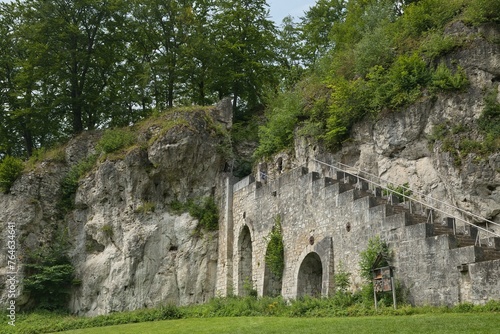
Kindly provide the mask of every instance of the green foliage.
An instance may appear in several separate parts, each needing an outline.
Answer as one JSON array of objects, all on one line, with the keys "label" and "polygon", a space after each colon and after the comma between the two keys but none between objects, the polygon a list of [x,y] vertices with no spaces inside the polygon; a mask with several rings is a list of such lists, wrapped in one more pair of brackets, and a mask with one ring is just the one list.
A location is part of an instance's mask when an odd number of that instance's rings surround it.
[{"label": "green foliage", "polygon": [[259,145],[254,154],[254,158],[259,158],[273,154],[285,148],[291,147],[294,137],[294,132],[297,121],[302,109],[300,95],[294,92],[280,94],[270,101],[267,115],[267,123],[259,128]]},{"label": "green foliage", "polygon": [[491,136],[500,137],[500,104],[497,100],[498,90],[493,88],[492,91],[487,94],[484,101],[485,105],[483,112],[478,121],[479,126],[482,131]]},{"label": "green foliage", "polygon": [[432,74],[431,87],[443,90],[460,90],[466,87],[469,83],[463,67],[458,67],[454,74],[445,63],[441,62],[436,69]]},{"label": "green foliage", "polygon": [[283,275],[284,265],[284,249],[282,232],[281,223],[281,218],[278,214],[275,218],[274,225],[272,229],[266,239],[266,241],[268,244],[265,257],[265,261],[271,272],[277,279],[281,279]]},{"label": "green foliage", "polygon": [[21,175],[24,168],[24,165],[23,161],[17,158],[9,156],[5,156],[0,163],[0,191],[7,193],[14,182],[17,178]]},{"label": "green foliage", "polygon": [[94,167],[97,160],[97,155],[90,155],[72,167],[64,178],[61,183],[61,196],[59,202],[59,208],[64,211],[73,209],[74,204],[74,195],[78,189],[78,185],[80,178],[90,171]]},{"label": "green foliage", "polygon": [[441,30],[433,30],[428,33],[421,43],[419,48],[421,53],[431,60],[437,59],[437,58],[445,55],[452,51],[459,46],[460,46],[460,42],[457,37],[454,36],[444,35]]},{"label": "green foliage", "polygon": [[[378,236],[369,239],[366,249],[360,253],[360,260],[359,264],[361,272],[361,276],[368,282],[372,282],[372,267],[379,253],[381,253],[387,256],[389,251],[388,245]],[[389,264],[385,261],[379,264],[380,267],[386,266]]]},{"label": "green foliage", "polygon": [[400,202],[404,202],[408,197],[412,195],[412,191],[409,187],[409,183],[407,182],[402,185],[395,186],[392,184],[388,184],[387,187],[389,190],[384,189],[382,193],[386,196],[390,194],[395,194],[398,198]]},{"label": "green foliage", "polygon": [[380,86],[382,88],[376,92],[389,108],[397,108],[405,106],[414,102],[421,95],[421,91],[428,83],[431,77],[429,70],[426,63],[418,53],[414,53],[409,56],[405,55],[399,56],[388,71],[386,83]]},{"label": "green foliage", "polygon": [[67,255],[68,244],[65,232],[55,236],[51,243],[46,246],[35,251],[31,251],[27,255],[25,267],[25,276],[23,281],[24,289],[28,292],[34,308],[50,310],[67,309],[71,288],[75,281],[73,276],[74,268]]},{"label": "green foliage", "polygon": [[369,88],[365,81],[361,79],[350,81],[338,77],[330,86],[332,91],[330,109],[326,124],[326,132],[323,138],[331,145],[336,145],[346,139],[351,129],[352,125],[370,111],[369,107],[370,93]]},{"label": "green foliage", "polygon": [[213,197],[208,197],[204,198],[195,200],[191,199],[184,203],[176,200],[170,203],[170,207],[173,212],[177,214],[181,214],[187,212],[194,218],[198,219],[198,223],[197,230],[199,231],[203,229],[210,231],[214,231],[218,230],[218,224],[219,216],[218,209]]},{"label": "green foliage", "polygon": [[500,3],[496,0],[475,0],[470,2],[466,8],[464,15],[465,19],[473,24],[477,25],[482,23],[489,22],[500,22]]},{"label": "green foliage", "polygon": [[426,32],[438,29],[442,29],[444,25],[460,13],[465,0],[450,0],[446,1],[438,0],[421,0],[412,3],[404,9],[404,14],[398,22],[398,42],[400,45],[404,43],[412,43]]},{"label": "green foliage", "polygon": [[135,134],[125,128],[119,128],[117,129],[110,129],[106,130],[97,144],[96,149],[101,152],[107,153],[111,153],[127,147],[132,145],[136,141]]},{"label": "green foliage", "polygon": [[44,161],[47,161],[63,163],[66,161],[65,150],[65,146],[61,145],[51,149],[41,148],[37,150],[34,150],[32,154],[26,164],[27,169],[31,170],[35,168],[36,165]]},{"label": "green foliage", "polygon": [[[93,317],[78,317],[62,312],[51,312],[40,310],[30,313],[16,313],[16,327],[9,326],[6,321],[0,325],[0,331],[10,328],[4,332],[36,334],[34,333],[47,333],[93,327],[95,332],[103,332],[99,327],[123,324],[127,324],[176,319],[203,319],[203,325],[211,322],[206,319],[221,318],[217,328],[228,322],[227,317],[238,317],[248,324],[248,317],[273,317],[268,323],[275,323],[283,319],[287,324],[294,321],[292,317],[300,319],[300,324],[311,319],[311,327],[321,321],[320,317],[329,317],[334,322],[329,324],[321,333],[331,332],[332,326],[341,331],[351,333],[354,323],[366,322],[366,328],[363,332],[373,331],[374,325],[373,316],[387,316],[387,322],[379,327],[386,331],[390,323],[399,322],[392,331],[397,332],[408,325],[408,321],[419,319],[415,326],[420,328],[432,318],[434,322],[420,332],[432,331],[439,325],[443,325],[443,321],[450,321],[450,326],[455,326],[463,331],[465,324],[456,324],[461,319],[469,324],[471,318],[482,319],[493,324],[491,330],[485,329],[487,333],[496,331],[495,322],[496,312],[500,311],[500,302],[492,300],[483,305],[460,304],[454,307],[434,307],[430,306],[414,307],[404,304],[398,304],[398,310],[383,305],[376,311],[373,306],[373,299],[367,299],[366,304],[356,294],[350,302],[343,303],[336,297],[316,299],[307,297],[296,300],[286,301],[282,297],[272,298],[237,297],[213,298],[207,303],[180,307],[169,304],[158,307],[124,312],[119,312]],[[339,328],[339,321],[349,320],[345,317],[351,317],[350,322],[344,325],[343,330]],[[470,331],[478,330],[477,324],[474,324]],[[265,319],[252,318],[259,323]],[[279,327],[275,332],[284,332]],[[367,293],[372,293],[367,285]],[[411,315],[421,315],[416,317],[407,317]],[[143,328],[147,328],[145,323]],[[366,318],[360,317],[371,316]]]},{"label": "green foliage", "polygon": [[349,288],[350,282],[351,273],[347,272],[345,269],[344,264],[340,263],[335,274],[334,275],[334,281],[337,293],[339,292],[343,292],[343,293],[347,292],[348,288]]}]

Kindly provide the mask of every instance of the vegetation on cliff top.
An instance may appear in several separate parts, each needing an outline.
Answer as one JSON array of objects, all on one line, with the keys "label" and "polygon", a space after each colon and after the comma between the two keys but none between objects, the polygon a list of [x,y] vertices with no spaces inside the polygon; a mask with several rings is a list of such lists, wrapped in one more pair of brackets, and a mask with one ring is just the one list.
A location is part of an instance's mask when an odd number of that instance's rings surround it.
[{"label": "vegetation on cliff top", "polygon": [[[408,2],[395,6],[395,1],[351,1],[344,3],[336,1],[320,1],[311,9],[311,13],[327,3],[336,4],[343,9],[342,15],[330,22],[327,38],[323,40],[322,55],[316,59],[297,84],[287,90],[279,92],[270,99],[267,111],[267,121],[259,130],[260,144],[254,156],[258,158],[292,146],[294,131],[299,125],[299,134],[315,138],[334,149],[348,138],[352,126],[360,119],[399,110],[423,98],[427,98],[449,91],[459,91],[467,87],[468,81],[464,70],[448,56],[455,49],[468,46],[467,36],[456,34],[445,34],[443,30],[451,24],[459,21],[467,25],[477,25],[487,22],[500,22],[500,5],[498,1],[486,0],[463,1],[422,0]],[[494,124],[499,123],[495,117]]]}]

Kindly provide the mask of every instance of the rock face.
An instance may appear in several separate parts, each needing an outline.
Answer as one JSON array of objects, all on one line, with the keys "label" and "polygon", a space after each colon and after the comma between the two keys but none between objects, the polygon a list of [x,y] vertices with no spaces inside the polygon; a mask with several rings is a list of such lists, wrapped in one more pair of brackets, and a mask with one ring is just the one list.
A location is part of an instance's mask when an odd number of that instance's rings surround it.
[{"label": "rock face", "polygon": [[[468,41],[465,47],[448,55],[443,61],[449,64],[456,63],[464,69],[471,85],[464,92],[449,94],[440,93],[435,97],[424,97],[417,103],[403,110],[360,122],[353,129],[351,141],[344,143],[342,150],[334,154],[326,152],[321,147],[302,138],[296,140],[295,158],[287,157],[288,166],[305,165],[316,171],[316,167],[311,158],[329,162],[337,161],[352,166],[355,173],[360,170],[376,175],[390,181],[395,185],[401,185],[408,182],[411,189],[433,197],[496,222],[500,224],[500,152],[493,152],[487,156],[463,153],[459,143],[465,140],[482,141],[484,138],[478,130],[478,120],[485,108],[485,93],[494,92],[500,103],[500,46],[498,42],[500,34],[500,27],[492,25],[472,29],[458,22],[448,27],[447,34],[457,35]],[[450,133],[447,138],[454,147],[455,153],[451,153],[445,147],[445,139],[441,138],[432,143],[431,139],[439,126]]]},{"label": "rock face", "polygon": [[[87,134],[70,142],[65,150],[65,162],[45,162],[16,181],[9,195],[0,194],[0,222],[16,222],[19,254],[34,249],[51,239],[50,231],[63,228],[67,230],[67,237],[71,246],[70,255],[76,271],[76,277],[82,283],[73,290],[70,307],[73,312],[83,315],[95,315],[172,303],[180,305],[203,302],[214,295],[217,260],[217,233],[197,230],[198,221],[187,214],[174,214],[169,205],[173,200],[184,201],[189,199],[213,196],[219,200],[224,164],[223,149],[225,127],[231,127],[231,114],[226,113],[223,104],[221,108],[176,112],[163,116],[163,121],[144,125],[139,131],[139,143],[130,149],[101,158],[92,170],[80,180],[75,199],[75,208],[61,219],[56,203],[60,193],[60,184],[70,167],[95,152],[95,146],[100,134]],[[5,275],[6,260],[2,257],[0,265]],[[7,300],[3,294],[2,303]]]}]

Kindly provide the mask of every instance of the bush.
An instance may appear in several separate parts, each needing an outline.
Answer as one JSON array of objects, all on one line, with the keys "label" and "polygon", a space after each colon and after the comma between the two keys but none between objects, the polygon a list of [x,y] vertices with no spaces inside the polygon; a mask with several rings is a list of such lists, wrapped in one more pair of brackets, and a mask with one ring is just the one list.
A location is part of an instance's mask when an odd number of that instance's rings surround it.
[{"label": "bush", "polygon": [[469,82],[465,73],[462,67],[458,67],[454,74],[442,61],[436,69],[432,74],[431,87],[443,90],[458,90],[462,89],[467,86]]},{"label": "bush", "polygon": [[[500,104],[497,100],[498,89],[494,89],[486,95],[484,100],[485,106],[481,115],[478,122],[480,129],[487,134],[491,134],[493,136],[500,137]],[[498,86],[494,87],[497,88]]]},{"label": "bush", "polygon": [[277,279],[281,279],[283,275],[284,265],[284,249],[282,232],[281,225],[281,216],[276,216],[274,225],[266,240],[268,243],[267,249],[265,257],[266,264],[269,268],[271,272]]},{"label": "bush", "polygon": [[291,147],[293,143],[295,126],[297,125],[298,118],[302,111],[301,100],[300,96],[298,92],[290,91],[292,92],[282,93],[271,100],[268,108],[267,119],[267,123],[259,128],[258,132],[259,138],[259,145],[254,154],[256,159],[273,154],[285,148]]},{"label": "bush", "polygon": [[197,219],[198,223],[197,230],[205,229],[209,231],[214,231],[218,230],[218,225],[219,215],[217,205],[212,197],[207,197],[203,199],[199,199],[195,200],[191,199],[184,203],[176,200],[170,203],[170,207],[173,212],[177,214],[188,212],[192,217]]},{"label": "bush", "polygon": [[6,193],[10,190],[10,188],[14,182],[22,173],[24,166],[23,162],[19,159],[14,157],[9,156],[5,156],[3,160],[0,163],[0,190]]},{"label": "bush", "polygon": [[476,25],[487,22],[500,22],[500,2],[497,0],[474,0],[469,3],[465,11],[464,16],[466,20]]},{"label": "bush", "polygon": [[62,233],[53,239],[50,245],[28,253],[26,259],[25,266],[25,274],[23,282],[25,291],[30,293],[29,297],[33,302],[35,308],[50,310],[62,310],[67,308],[72,285],[77,283],[73,278],[74,268],[67,254],[68,245],[66,233]]},{"label": "bush", "polygon": [[61,197],[59,201],[59,208],[63,210],[63,212],[72,209],[74,205],[74,195],[77,191],[78,185],[80,178],[91,170],[94,166],[97,160],[97,155],[92,155],[82,160],[71,168],[65,177],[61,182]]},{"label": "bush", "polygon": [[389,184],[388,183],[387,187],[389,190],[384,189],[383,194],[383,195],[387,196],[391,193],[395,194],[398,198],[400,202],[404,202],[406,198],[412,195],[412,191],[409,187],[409,183],[407,182],[402,185],[396,186]]},{"label": "bush", "polygon": [[[379,253],[385,254],[387,256],[389,251],[387,243],[381,240],[379,236],[369,239],[368,244],[366,249],[360,253],[360,260],[359,264],[361,271],[361,275],[366,281],[371,283],[372,279],[372,267]],[[381,267],[389,265],[385,260],[380,264]]]},{"label": "bush", "polygon": [[96,147],[98,151],[106,153],[111,153],[131,145],[136,141],[136,137],[133,133],[126,129],[110,129],[105,131],[103,135],[99,141]]}]

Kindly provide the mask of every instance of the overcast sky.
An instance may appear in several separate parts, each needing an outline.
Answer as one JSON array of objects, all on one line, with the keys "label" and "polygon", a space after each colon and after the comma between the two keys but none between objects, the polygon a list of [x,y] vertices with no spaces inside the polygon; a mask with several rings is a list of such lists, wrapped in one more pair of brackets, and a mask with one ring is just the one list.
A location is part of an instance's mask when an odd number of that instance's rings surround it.
[{"label": "overcast sky", "polygon": [[279,25],[285,16],[290,15],[297,19],[302,16],[304,16],[304,12],[308,10],[312,6],[317,2],[314,0],[266,0],[270,6],[270,11],[271,19],[275,21]]}]

